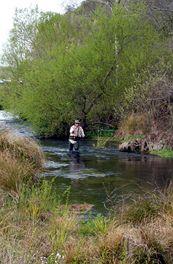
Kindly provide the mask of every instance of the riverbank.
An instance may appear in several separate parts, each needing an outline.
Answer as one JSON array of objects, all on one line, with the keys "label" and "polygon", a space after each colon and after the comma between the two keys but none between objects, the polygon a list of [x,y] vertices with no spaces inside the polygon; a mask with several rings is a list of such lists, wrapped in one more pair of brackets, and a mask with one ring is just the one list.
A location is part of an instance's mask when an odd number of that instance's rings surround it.
[{"label": "riverbank", "polygon": [[119,138],[119,150],[123,152],[134,153],[145,154],[149,154],[158,156],[162,158],[173,158],[173,149],[167,148],[162,144],[162,141],[155,143],[151,141],[150,140],[148,136],[142,135],[135,135],[137,136],[132,136],[124,138]]},{"label": "riverbank", "polygon": [[[14,264],[19,262],[26,263],[48,263],[52,264],[56,263],[60,264],[67,263],[75,264],[84,263],[126,263],[166,263],[171,264],[173,253],[171,249],[173,228],[172,230],[173,204],[172,205],[173,190],[171,186],[164,192],[158,191],[151,194],[147,194],[143,197],[132,197],[133,201],[129,206],[122,205],[123,202],[118,205],[110,207],[108,216],[98,215],[94,217],[89,212],[91,206],[85,204],[78,206],[69,205],[69,188],[62,194],[57,196],[53,181],[43,180],[35,182],[34,177],[28,178],[28,171],[33,175],[33,171],[28,169],[26,162],[35,168],[35,164],[39,164],[37,167],[40,172],[42,161],[42,155],[37,144],[32,141],[19,141],[10,136],[10,142],[14,144],[9,144],[9,135],[5,134],[2,138],[0,146],[1,155],[5,155],[7,152],[20,163],[20,166],[13,166],[13,170],[11,170],[11,163],[5,159],[3,164],[0,163],[1,170],[14,177],[7,177],[3,178],[3,173],[0,174],[0,191],[1,214],[0,231],[1,250],[0,257],[2,263],[9,263],[11,260]],[[4,183],[5,179],[8,183],[16,181],[17,184],[8,184],[8,188]],[[19,168],[23,175],[27,175],[27,178],[19,177]],[[28,145],[32,152],[28,151]],[[34,172],[37,176],[38,170]],[[32,161],[37,159],[36,163]]]},{"label": "riverbank", "polygon": [[45,181],[41,186],[34,186],[30,191],[28,187],[23,187],[19,196],[11,196],[1,191],[1,224],[0,228],[1,251],[0,255],[2,263],[8,263],[11,261],[16,264],[20,262],[24,263],[60,263],[75,263],[124,263],[128,264],[133,263],[172,263],[172,252],[171,248],[172,242],[172,211],[172,190],[166,195],[156,194],[152,196],[145,197],[145,200],[139,199],[129,208],[118,207],[119,217],[114,211],[110,217],[98,216],[94,218],[89,217],[85,220],[76,212],[72,210],[68,204],[64,204],[66,195],[60,199],[56,200],[52,190],[52,186]]},{"label": "riverbank", "polygon": [[[133,113],[124,117],[124,118],[119,125],[118,130],[115,136],[119,139],[119,150],[125,152],[139,153],[146,154],[152,154],[157,155],[164,158],[173,158],[173,139],[171,130],[172,126],[171,115],[170,111],[167,111],[162,113],[160,103],[159,105],[159,109],[160,110],[155,109],[155,114],[159,111],[161,111],[161,115],[160,119],[153,114],[153,117],[150,112],[143,115],[139,113]],[[167,110],[172,107],[168,105],[168,103],[164,103]]]},{"label": "riverbank", "polygon": [[152,151],[151,150],[151,154],[159,156],[163,158],[173,158],[173,150],[171,149],[163,149],[161,150],[160,150],[156,151],[158,150]]},{"label": "riverbank", "polygon": [[153,135],[149,134],[146,134],[142,133],[138,134],[138,131],[134,131],[130,133],[129,133],[122,132],[117,130],[114,135],[110,136],[98,136],[94,138],[96,142],[95,145],[96,148],[103,148],[105,147],[114,145],[114,146],[118,147],[119,151],[124,152],[130,153],[145,154],[149,154],[158,156],[164,158],[173,158],[173,149],[169,147],[169,144],[164,144],[164,140],[165,142],[167,138],[165,134],[165,138],[161,138],[160,140],[155,137],[153,141]]}]

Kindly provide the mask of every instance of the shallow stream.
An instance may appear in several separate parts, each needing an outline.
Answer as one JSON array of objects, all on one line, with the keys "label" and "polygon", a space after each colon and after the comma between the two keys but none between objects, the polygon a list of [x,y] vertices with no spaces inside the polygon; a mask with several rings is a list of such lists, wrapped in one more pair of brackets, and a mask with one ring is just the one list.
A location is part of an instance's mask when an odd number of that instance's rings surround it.
[{"label": "shallow stream", "polygon": [[[86,140],[81,143],[80,154],[80,158],[72,158],[68,156],[68,142],[48,139],[49,140],[39,140],[42,148],[46,155],[45,172],[42,176],[48,179],[55,177],[55,187],[58,195],[70,188],[70,203],[85,203],[94,204],[95,212],[100,213],[104,213],[107,207],[110,203],[116,203],[120,201],[122,197],[133,197],[134,195],[148,192],[152,192],[156,188],[164,188],[173,178],[173,159],[164,159],[153,156],[144,156],[133,154],[120,153],[115,146],[109,148],[97,149],[94,146],[94,142]],[[32,130],[25,124],[17,118],[3,111],[0,111],[0,128],[7,128],[12,130],[16,133],[26,136],[32,137],[34,136]]]}]

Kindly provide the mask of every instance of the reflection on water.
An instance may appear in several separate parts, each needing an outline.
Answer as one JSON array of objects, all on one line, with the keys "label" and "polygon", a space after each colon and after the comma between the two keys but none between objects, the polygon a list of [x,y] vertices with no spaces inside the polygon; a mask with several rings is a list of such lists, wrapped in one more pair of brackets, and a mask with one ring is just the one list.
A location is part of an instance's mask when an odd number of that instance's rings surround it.
[{"label": "reflection on water", "polygon": [[[97,149],[93,147],[91,142],[85,141],[82,144],[80,151],[80,157],[68,157],[68,142],[55,140],[41,140],[41,145],[46,155],[45,172],[42,176],[48,179],[56,177],[55,186],[58,195],[66,190],[70,186],[71,190],[70,199],[70,203],[82,203],[84,202],[94,204],[97,212],[104,212],[104,204],[108,197],[110,197],[116,202],[123,195],[128,195],[141,194],[147,192],[152,192],[154,188],[164,188],[173,178],[173,174],[172,170],[173,162],[171,159],[162,159],[157,157],[128,154],[118,152],[115,148]],[[5,127],[12,129],[16,133],[29,136],[33,136],[32,131],[25,125],[3,111],[0,111],[0,128]]]},{"label": "reflection on water", "polygon": [[[67,142],[50,140],[45,140],[41,142],[46,153],[47,159],[53,161],[54,166],[47,166],[48,170],[47,174],[44,176],[56,176],[56,184],[57,192],[59,193],[63,191],[69,186],[71,186],[71,194],[70,198],[72,202],[78,203],[85,202],[94,204],[98,211],[103,211],[105,201],[110,195],[114,200],[118,200],[122,195],[139,194],[151,191],[156,188],[164,188],[170,181],[173,177],[172,167],[173,161],[152,156],[145,156],[121,153],[114,149],[104,149],[98,150],[93,148],[92,143],[84,141],[80,151],[80,159],[70,158],[67,154],[68,147]],[[61,164],[61,167],[57,168],[56,164]]]}]

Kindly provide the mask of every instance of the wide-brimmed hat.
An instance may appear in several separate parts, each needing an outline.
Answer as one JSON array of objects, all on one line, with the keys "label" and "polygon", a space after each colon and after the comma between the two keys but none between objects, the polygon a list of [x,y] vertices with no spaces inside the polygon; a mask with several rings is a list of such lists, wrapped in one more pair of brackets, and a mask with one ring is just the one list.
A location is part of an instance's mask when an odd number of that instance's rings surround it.
[{"label": "wide-brimmed hat", "polygon": [[78,124],[81,122],[79,120],[75,120],[75,123]]}]

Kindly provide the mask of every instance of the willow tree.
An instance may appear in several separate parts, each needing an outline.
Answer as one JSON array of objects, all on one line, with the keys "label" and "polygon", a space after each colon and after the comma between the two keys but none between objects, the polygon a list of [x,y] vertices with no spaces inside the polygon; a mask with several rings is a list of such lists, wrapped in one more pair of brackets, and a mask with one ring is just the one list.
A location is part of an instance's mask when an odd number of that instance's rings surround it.
[{"label": "willow tree", "polygon": [[[144,6],[134,5],[127,9],[123,6],[119,4],[114,7],[110,16],[102,9],[95,10],[92,15],[86,17],[74,12],[63,15],[48,13],[41,15],[37,24],[37,28],[32,39],[32,45],[29,51],[29,55],[19,62],[16,72],[20,72],[22,80],[22,85],[17,82],[8,88],[8,95],[4,100],[5,104],[30,121],[38,132],[45,135],[59,135],[64,134],[68,125],[76,116],[83,120],[85,126],[95,122],[115,122],[116,118],[124,104],[124,97],[135,83],[137,76],[146,68],[154,64],[161,51],[159,44],[161,40],[159,34],[146,18],[146,10]],[[143,73],[140,78],[148,78]]]}]

